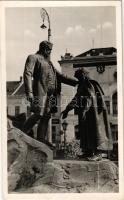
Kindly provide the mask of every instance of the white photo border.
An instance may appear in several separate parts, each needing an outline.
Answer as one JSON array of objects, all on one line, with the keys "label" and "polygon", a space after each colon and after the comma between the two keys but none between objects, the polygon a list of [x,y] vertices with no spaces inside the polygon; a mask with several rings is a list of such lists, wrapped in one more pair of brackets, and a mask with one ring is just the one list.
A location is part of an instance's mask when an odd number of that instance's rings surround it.
[{"label": "white photo border", "polygon": [[[97,198],[101,200],[103,199],[120,200],[124,198],[123,194],[124,180],[124,176],[123,171],[124,167],[123,152],[123,144],[124,140],[123,135],[123,129],[124,131],[123,123],[124,119],[123,118],[123,78],[122,73],[123,75],[122,62],[122,32],[121,9],[121,1],[0,1],[1,23],[1,60],[2,64],[1,71],[1,118],[2,146],[1,150],[2,160],[2,178],[3,194],[3,198],[8,199],[30,199],[36,200],[34,199],[55,200],[70,199],[70,198],[75,200],[88,199],[96,200]],[[65,193],[60,193],[56,194],[52,193],[46,194],[36,194],[38,193],[30,194],[8,194],[7,173],[7,130],[6,107],[6,48],[5,31],[6,33],[5,26],[5,8],[10,7],[8,8],[15,7],[57,7],[70,7],[71,4],[71,7],[92,6],[115,6],[116,10],[116,31],[117,53],[117,68],[118,80],[117,84],[118,92],[118,131],[119,135],[118,139],[119,145],[119,193],[79,193],[81,194],[76,193],[70,194],[72,193],[63,194]]]}]

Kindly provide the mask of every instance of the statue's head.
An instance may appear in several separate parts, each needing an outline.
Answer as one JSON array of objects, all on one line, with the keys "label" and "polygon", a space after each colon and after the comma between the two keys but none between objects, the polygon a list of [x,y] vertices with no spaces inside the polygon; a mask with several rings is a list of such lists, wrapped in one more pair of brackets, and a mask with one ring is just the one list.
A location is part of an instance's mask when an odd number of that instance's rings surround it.
[{"label": "statue's head", "polygon": [[76,70],[74,76],[80,81],[84,81],[88,79],[89,79],[88,74],[90,72],[87,71],[83,68]]},{"label": "statue's head", "polygon": [[48,58],[50,56],[53,44],[48,41],[42,41],[39,45],[39,52],[40,52],[45,56],[43,57]]}]

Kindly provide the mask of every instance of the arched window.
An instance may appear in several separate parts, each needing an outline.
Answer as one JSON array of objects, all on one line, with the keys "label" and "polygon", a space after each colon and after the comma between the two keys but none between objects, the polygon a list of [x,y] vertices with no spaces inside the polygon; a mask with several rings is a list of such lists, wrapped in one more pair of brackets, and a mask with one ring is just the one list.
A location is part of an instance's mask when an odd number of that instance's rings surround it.
[{"label": "arched window", "polygon": [[56,126],[52,126],[52,143],[56,143]]},{"label": "arched window", "polygon": [[15,106],[15,116],[19,115],[20,113],[20,106]]},{"label": "arched window", "polygon": [[113,142],[117,142],[118,140],[118,126],[114,124],[111,124],[110,122],[111,130],[112,134]]},{"label": "arched window", "polygon": [[112,97],[112,101],[113,111],[113,115],[117,115],[118,111],[117,108],[118,110],[117,105],[117,92],[115,92]]},{"label": "arched window", "polygon": [[76,140],[80,139],[79,130],[79,125],[77,125],[73,128],[75,128],[75,139],[78,139]]},{"label": "arched window", "polygon": [[105,101],[108,112],[109,115],[110,113],[110,101],[106,100],[108,101]]}]

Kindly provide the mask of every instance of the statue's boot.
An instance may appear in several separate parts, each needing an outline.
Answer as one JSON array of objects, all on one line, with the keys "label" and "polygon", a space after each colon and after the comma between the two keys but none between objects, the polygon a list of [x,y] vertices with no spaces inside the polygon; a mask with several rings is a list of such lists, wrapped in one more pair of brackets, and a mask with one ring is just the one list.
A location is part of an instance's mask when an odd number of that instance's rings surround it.
[{"label": "statue's boot", "polygon": [[25,122],[23,126],[23,129],[22,129],[24,133],[28,134],[29,136],[30,134],[30,133],[34,125],[39,121],[40,117],[40,115],[34,114],[30,116]]},{"label": "statue's boot", "polygon": [[52,149],[56,148],[54,147],[53,144],[46,140],[47,133],[49,124],[49,119],[51,118],[45,117],[41,117],[38,125],[37,134],[37,140],[39,140],[39,141],[44,143],[50,147]]},{"label": "statue's boot", "polygon": [[102,159],[102,154],[100,153],[95,155],[91,157],[86,158],[89,160],[87,161],[101,161]]}]

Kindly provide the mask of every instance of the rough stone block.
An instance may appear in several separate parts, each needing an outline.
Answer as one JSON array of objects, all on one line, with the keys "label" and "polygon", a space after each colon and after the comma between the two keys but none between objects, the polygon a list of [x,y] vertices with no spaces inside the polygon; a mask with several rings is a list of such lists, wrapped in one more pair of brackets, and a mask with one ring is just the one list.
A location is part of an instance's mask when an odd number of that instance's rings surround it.
[{"label": "rough stone block", "polygon": [[118,166],[113,162],[108,160],[104,160],[97,162],[74,160],[52,160],[52,151],[45,145],[29,137],[17,129],[14,128],[9,131],[8,138],[8,182],[9,192],[24,193],[81,193],[98,192],[102,192],[109,193],[118,192]]},{"label": "rough stone block", "polygon": [[12,128],[8,133],[8,189],[9,191],[13,191],[19,188],[25,187],[30,187],[36,180],[44,171],[45,165],[48,162],[52,162],[53,160],[53,154],[51,149],[44,144],[28,136],[18,129],[16,128]]}]

